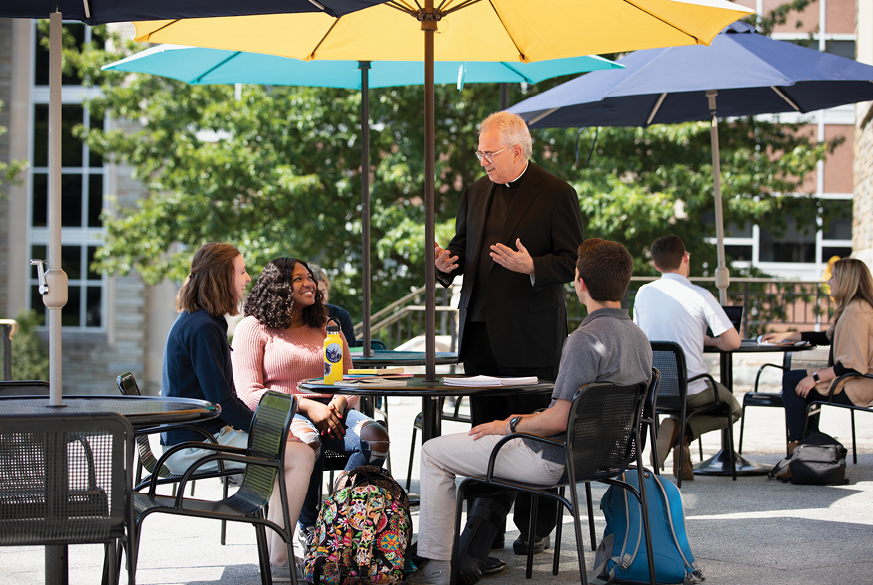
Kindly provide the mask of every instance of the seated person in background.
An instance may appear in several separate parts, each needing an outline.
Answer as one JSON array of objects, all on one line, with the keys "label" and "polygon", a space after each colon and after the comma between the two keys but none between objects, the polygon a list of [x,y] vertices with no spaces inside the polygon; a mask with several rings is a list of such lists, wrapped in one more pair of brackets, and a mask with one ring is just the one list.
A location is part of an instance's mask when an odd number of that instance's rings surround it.
[{"label": "seated person in background", "polygon": [[[205,244],[195,253],[189,275],[175,299],[176,309],[180,314],[171,329],[166,342],[162,372],[162,396],[207,400],[221,406],[221,417],[197,423],[214,435],[219,444],[246,449],[253,413],[236,395],[225,314],[236,315],[246,286],[251,280],[245,269],[245,262],[236,248],[228,244]],[[315,460],[312,450],[293,435],[289,435],[285,453],[284,467],[289,517],[295,522],[303,504],[303,498]],[[271,569],[274,581],[290,581],[290,570],[285,543],[273,530],[267,530]],[[180,474],[200,458],[213,452],[189,447],[168,458],[167,465],[173,473]],[[188,441],[202,441],[202,435],[186,430],[175,430],[162,433],[161,443],[167,447]],[[280,526],[284,525],[276,479],[267,518]],[[217,469],[217,461],[203,466],[200,470]]]},{"label": "seated person in background", "polygon": [[[311,478],[307,477],[308,491],[299,517],[300,535],[309,545],[314,535],[323,466],[323,447],[350,455],[345,469],[350,470],[362,465],[382,465],[388,453],[390,441],[386,430],[378,423],[353,408],[360,401],[358,396],[301,393],[297,388],[300,381],[324,375],[323,344],[326,337],[327,311],[323,302],[323,297],[307,264],[292,258],[276,258],[266,265],[244,306],[245,317],[236,328],[233,343],[234,377],[241,399],[253,411],[264,392],[270,390],[298,396],[298,411],[292,423],[292,431],[312,448],[317,457]],[[343,343],[343,369],[346,374],[352,363],[347,343]]]},{"label": "seated person in background", "polygon": [[[572,400],[580,387],[596,382],[609,382],[619,385],[630,385],[650,380],[653,355],[649,341],[620,305],[632,274],[633,260],[623,245],[593,237],[579,245],[574,286],[578,298],[587,308],[589,314],[565,342],[550,406],[539,413],[516,415],[474,427],[469,432],[442,436],[428,441],[422,448],[421,509],[419,526],[418,555],[430,560],[408,581],[413,584],[449,585],[450,579],[450,563],[453,539],[456,476],[484,475],[493,447],[501,436],[514,432],[529,433],[566,441],[567,422]],[[516,439],[502,449],[496,463],[496,476],[518,481],[546,485],[555,484],[564,474],[564,450]],[[462,550],[461,572],[468,566]],[[492,518],[495,532],[501,520]]]},{"label": "seated person in background", "polygon": [[[717,300],[708,290],[690,283],[690,257],[682,241],[675,235],[660,237],[651,245],[651,253],[656,269],[663,274],[661,278],[640,288],[634,302],[634,320],[652,341],[668,341],[678,343],[685,352],[688,379],[708,372],[703,357],[704,345],[727,351],[737,349],[741,342],[739,335]],[[701,415],[692,417],[684,431],[674,418],[664,419],[659,428],[657,446],[659,467],[663,465],[669,450],[675,447],[673,455],[673,474],[678,477],[679,458],[682,457],[682,480],[694,480],[689,447],[690,442],[706,432],[726,428],[726,418],[718,416]],[[708,380],[700,379],[687,384],[687,406],[696,407],[714,402],[717,391],[719,401],[730,404],[732,422],[739,420],[742,412],[741,406],[731,392],[720,383],[716,382],[716,388],[711,388]],[[712,330],[713,338],[706,335],[707,326]]]},{"label": "seated person in background", "polygon": [[[801,438],[807,406],[813,401],[825,399],[828,395],[831,384],[836,377],[852,372],[867,374],[873,372],[873,279],[867,265],[854,257],[837,260],[832,269],[832,277],[827,281],[837,306],[830,327],[824,332],[790,332],[765,334],[762,340],[771,342],[802,341],[831,346],[828,361],[829,367],[817,371],[793,370],[784,373],[782,393],[789,439],[788,451],[792,452]],[[841,382],[834,392],[833,403],[866,407],[873,406],[873,379],[854,377]],[[808,429],[817,431],[819,420],[818,415],[810,417]]]},{"label": "seated person in background", "polygon": [[353,323],[349,312],[343,308],[336,305],[330,304],[328,302],[331,285],[326,272],[320,267],[311,263],[309,267],[317,283],[318,290],[322,293],[324,301],[323,301],[328,310],[328,318],[334,318],[340,325],[341,330],[350,348],[356,346]]}]

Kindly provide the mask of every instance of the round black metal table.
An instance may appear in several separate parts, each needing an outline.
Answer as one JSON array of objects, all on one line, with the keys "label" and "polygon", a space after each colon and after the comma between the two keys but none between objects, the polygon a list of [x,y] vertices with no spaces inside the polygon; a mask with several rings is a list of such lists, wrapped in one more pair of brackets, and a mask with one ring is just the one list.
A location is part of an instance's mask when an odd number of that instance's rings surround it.
[{"label": "round black metal table", "polygon": [[518,392],[540,393],[551,393],[554,386],[553,382],[543,381],[536,384],[496,386],[462,386],[448,385],[443,382],[447,378],[464,376],[438,376],[436,381],[427,381],[424,375],[416,375],[406,379],[406,386],[381,385],[377,383],[359,384],[345,384],[325,385],[321,378],[310,379],[297,385],[299,389],[315,393],[326,393],[368,396],[420,396],[422,400],[422,442],[441,435],[441,420],[439,415],[438,398],[446,396],[488,396],[514,394]]},{"label": "round black metal table", "polygon": [[[370,356],[363,356],[363,348],[359,348],[361,353],[352,351],[351,356],[355,368],[370,367],[418,366],[426,365],[426,353],[419,351],[373,350]],[[458,354],[451,352],[435,352],[435,365],[453,365],[458,363]]]},{"label": "round black metal table", "polygon": [[[807,343],[798,342],[797,344],[778,344],[768,345],[758,344],[752,345],[747,343],[739,348],[730,352],[721,351],[715,348],[709,347],[704,347],[704,353],[719,353],[720,381],[727,389],[733,392],[733,353],[785,353],[791,351],[804,351],[813,349],[817,346]],[[722,430],[722,448],[710,458],[694,465],[694,473],[701,475],[712,475],[731,476],[731,471],[729,453],[731,448],[728,434],[726,430]],[[772,467],[756,463],[734,452],[737,475],[765,475]]]},{"label": "round black metal table", "polygon": [[220,406],[201,400],[163,397],[109,395],[77,396],[63,396],[63,405],[59,407],[49,406],[49,396],[0,396],[0,414],[42,414],[53,412],[64,414],[87,412],[113,412],[123,415],[135,428],[150,427],[166,424],[207,420],[220,416]]},{"label": "round black metal table", "polygon": [[[21,415],[56,413],[60,415],[80,413],[114,412],[122,415],[136,428],[151,427],[167,424],[208,420],[219,416],[221,411],[220,406],[203,400],[161,397],[110,395],[94,395],[92,396],[62,396],[62,406],[49,406],[50,396],[0,396],[0,414]],[[68,545],[49,545],[45,547],[46,569],[46,585],[68,585]]]}]

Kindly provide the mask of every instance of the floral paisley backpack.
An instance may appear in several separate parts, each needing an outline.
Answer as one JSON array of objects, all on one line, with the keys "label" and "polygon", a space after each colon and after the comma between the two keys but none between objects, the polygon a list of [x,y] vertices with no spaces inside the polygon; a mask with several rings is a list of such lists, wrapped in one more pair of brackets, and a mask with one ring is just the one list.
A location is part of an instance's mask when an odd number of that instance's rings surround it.
[{"label": "floral paisley backpack", "polygon": [[392,584],[402,583],[404,556],[412,536],[412,523],[408,498],[402,487],[383,468],[366,465],[342,474],[337,478],[334,492],[322,505],[316,525],[315,543],[306,554],[303,573],[306,580],[316,585]]}]

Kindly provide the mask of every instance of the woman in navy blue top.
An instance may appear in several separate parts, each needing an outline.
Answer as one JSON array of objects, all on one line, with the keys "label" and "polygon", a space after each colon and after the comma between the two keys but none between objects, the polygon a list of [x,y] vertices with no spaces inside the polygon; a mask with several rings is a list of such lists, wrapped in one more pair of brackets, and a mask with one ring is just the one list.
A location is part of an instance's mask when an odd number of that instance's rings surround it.
[{"label": "woman in navy blue top", "polygon": [[[198,423],[215,436],[220,444],[246,448],[253,413],[238,397],[234,386],[230,346],[228,342],[226,315],[237,315],[247,284],[252,280],[247,273],[243,257],[233,245],[212,242],[203,246],[194,255],[190,272],[175,300],[176,310],[180,313],[167,338],[162,369],[162,395],[206,400],[221,405],[221,417]],[[285,477],[289,515],[294,525],[300,512],[314,464],[314,451],[290,434],[285,454]],[[267,531],[273,581],[290,581],[290,571],[285,544],[274,531]],[[168,467],[175,473],[182,472],[208,452],[201,449],[190,448],[182,450],[168,460]],[[170,446],[189,441],[202,441],[202,436],[192,431],[179,430],[162,433],[162,445]],[[268,518],[279,525],[283,525],[277,479],[269,507]]]}]

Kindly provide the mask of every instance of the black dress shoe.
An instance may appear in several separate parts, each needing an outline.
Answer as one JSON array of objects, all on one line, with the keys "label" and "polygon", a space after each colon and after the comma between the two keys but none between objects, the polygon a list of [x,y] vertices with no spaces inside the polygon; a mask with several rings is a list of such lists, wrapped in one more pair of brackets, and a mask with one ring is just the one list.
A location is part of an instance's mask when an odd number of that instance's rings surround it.
[{"label": "black dress shoe", "polygon": [[[513,543],[513,550],[516,555],[527,555],[528,547],[528,533],[522,533]],[[539,554],[550,547],[550,537],[548,536],[540,537],[535,535],[533,545],[533,554]]]},{"label": "black dress shoe", "polygon": [[505,534],[499,534],[495,536],[490,547],[491,550],[500,549],[505,548]]},{"label": "black dress shoe", "polygon": [[488,557],[486,561],[484,570],[482,574],[489,575],[498,573],[502,571],[506,568],[506,563],[502,560],[495,557]]}]

